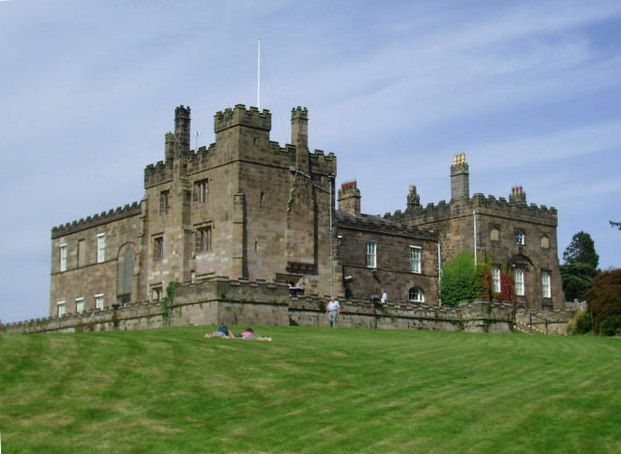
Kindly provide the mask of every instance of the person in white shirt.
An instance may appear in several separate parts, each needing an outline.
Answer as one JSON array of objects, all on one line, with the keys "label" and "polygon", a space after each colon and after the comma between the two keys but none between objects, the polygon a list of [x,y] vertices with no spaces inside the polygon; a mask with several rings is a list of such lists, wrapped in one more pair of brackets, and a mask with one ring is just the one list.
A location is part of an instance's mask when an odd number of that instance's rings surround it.
[{"label": "person in white shirt", "polygon": [[332,299],[328,304],[326,310],[329,322],[331,327],[335,328],[337,325],[338,317],[340,309],[340,305],[337,299]]},{"label": "person in white shirt", "polygon": [[388,297],[387,293],[385,289],[382,289],[382,292],[380,302],[382,304],[386,304],[387,302]]}]

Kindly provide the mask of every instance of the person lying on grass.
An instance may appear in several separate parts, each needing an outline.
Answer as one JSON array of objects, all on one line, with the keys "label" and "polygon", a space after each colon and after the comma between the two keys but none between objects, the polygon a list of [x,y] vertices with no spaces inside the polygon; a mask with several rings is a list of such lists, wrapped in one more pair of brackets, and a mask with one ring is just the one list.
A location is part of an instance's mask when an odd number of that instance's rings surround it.
[{"label": "person lying on grass", "polygon": [[226,325],[220,325],[214,332],[205,334],[205,338],[211,339],[215,338],[232,339],[254,340],[268,342],[273,339],[270,337],[266,337],[256,334],[252,328],[248,327],[243,332],[236,336],[232,331],[230,331]]},{"label": "person lying on grass", "polygon": [[230,331],[226,325],[221,325],[217,327],[217,328],[214,332],[205,334],[205,338],[235,338],[235,335]]},{"label": "person lying on grass", "polygon": [[241,334],[241,338],[245,340],[250,340],[265,341],[269,342],[272,341],[272,337],[265,337],[260,335],[256,333],[254,333],[254,331],[251,327],[247,327]]}]

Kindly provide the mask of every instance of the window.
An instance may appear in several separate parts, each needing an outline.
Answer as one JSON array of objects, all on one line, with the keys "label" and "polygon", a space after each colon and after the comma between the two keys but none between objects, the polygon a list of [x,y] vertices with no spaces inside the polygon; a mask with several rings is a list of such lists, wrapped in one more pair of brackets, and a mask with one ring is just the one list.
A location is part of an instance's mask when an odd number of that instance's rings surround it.
[{"label": "window", "polygon": [[161,191],[160,196],[160,215],[163,215],[168,213],[169,212],[170,204],[170,192],[171,191],[167,190],[165,191]]},{"label": "window", "polygon": [[207,179],[196,182],[194,185],[194,202],[199,203],[206,204],[208,201],[208,180]]},{"label": "window", "polygon": [[101,234],[97,234],[97,263],[101,263],[105,261],[106,241],[106,234],[104,233],[99,233]]},{"label": "window", "polygon": [[409,289],[408,296],[408,300],[412,302],[424,302],[424,294],[421,289],[414,287],[413,287]]},{"label": "window", "polygon": [[163,259],[164,253],[164,241],[163,237],[156,237],[153,241],[154,252],[153,253],[153,257],[155,261],[160,261]]},{"label": "window", "polygon": [[542,249],[549,249],[549,237],[546,235],[542,235],[540,241],[540,245]]},{"label": "window", "polygon": [[413,273],[421,273],[421,247],[417,246],[410,246],[410,271]]},{"label": "window", "polygon": [[162,298],[162,287],[163,286],[160,285],[152,287],[152,301],[160,301]]},{"label": "window", "polygon": [[59,247],[59,263],[60,271],[62,272],[66,271],[67,267],[67,244],[61,244]]},{"label": "window", "polygon": [[492,291],[495,293],[500,293],[501,291],[501,275],[500,268],[497,266],[493,266],[492,269]]},{"label": "window", "polygon": [[500,230],[496,227],[492,227],[490,231],[490,240],[493,241],[500,241]]},{"label": "window", "polygon": [[515,292],[517,296],[524,296],[525,292],[524,279],[524,270],[518,267],[515,271],[514,275],[515,281]]},{"label": "window", "polygon": [[542,295],[545,298],[551,298],[551,282],[550,273],[546,271],[542,271],[541,275]]},{"label": "window", "polygon": [[99,310],[103,310],[104,308],[104,295],[102,294],[97,294],[94,296],[95,300],[95,309]]},{"label": "window", "polygon": [[59,301],[57,304],[57,316],[60,317],[64,316],[66,312],[66,308],[65,301]]},{"label": "window", "polygon": [[525,244],[525,233],[521,230],[517,230],[515,234],[515,241],[516,245],[524,246]]},{"label": "window", "polygon": [[75,299],[75,305],[77,314],[78,313],[82,313],[84,310],[84,298],[82,297],[80,297]]},{"label": "window", "polygon": [[82,238],[82,240],[78,240],[77,247],[78,253],[77,255],[78,267],[86,265],[86,255],[85,242]]},{"label": "window", "polygon": [[377,259],[376,255],[377,243],[374,241],[368,241],[366,244],[366,266],[370,268],[376,268],[377,266]]},{"label": "window", "polygon": [[196,254],[202,253],[211,251],[211,226],[207,226],[209,227],[198,228],[195,234],[195,250]]}]

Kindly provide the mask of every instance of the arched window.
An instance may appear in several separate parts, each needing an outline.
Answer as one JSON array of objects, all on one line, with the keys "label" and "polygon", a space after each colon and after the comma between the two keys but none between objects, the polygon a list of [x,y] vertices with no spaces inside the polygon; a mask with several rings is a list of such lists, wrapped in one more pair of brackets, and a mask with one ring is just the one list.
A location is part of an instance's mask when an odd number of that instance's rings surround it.
[{"label": "arched window", "polygon": [[422,290],[419,288],[413,287],[409,289],[408,296],[408,300],[412,302],[424,302],[424,294]]},{"label": "arched window", "polygon": [[542,235],[540,241],[540,245],[542,249],[548,249],[549,247],[549,237],[546,235]]}]

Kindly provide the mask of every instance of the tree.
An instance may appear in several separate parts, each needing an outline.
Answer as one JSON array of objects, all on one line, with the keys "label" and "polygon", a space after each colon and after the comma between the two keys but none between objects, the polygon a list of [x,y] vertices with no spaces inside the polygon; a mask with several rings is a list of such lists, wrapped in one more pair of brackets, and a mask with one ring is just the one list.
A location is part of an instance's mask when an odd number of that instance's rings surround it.
[{"label": "tree", "polygon": [[475,281],[477,272],[472,255],[469,251],[464,251],[456,257],[452,261],[446,262],[442,268],[442,276],[440,294],[443,305],[455,306],[462,301],[473,301],[476,297]]},{"label": "tree", "polygon": [[617,227],[620,231],[621,229],[621,221],[609,221],[612,228],[613,227]]},{"label": "tree", "polygon": [[593,280],[597,273],[597,268],[599,261],[599,257],[595,250],[594,242],[589,234],[583,231],[581,231],[573,235],[571,242],[564,252],[563,257],[565,264],[560,267],[564,293],[567,300],[581,299],[589,288]]},{"label": "tree", "polygon": [[583,231],[577,232],[579,233],[574,234],[570,243],[563,254],[563,259],[566,264],[585,264],[589,265],[596,270],[599,262],[599,257],[595,250],[594,242],[589,234]]},{"label": "tree", "polygon": [[591,288],[586,292],[585,296],[587,300],[588,308],[594,318],[592,320],[594,332],[606,335],[610,335],[621,334],[621,269],[615,269],[613,270],[600,273],[593,281]]}]

